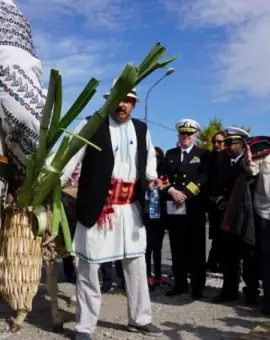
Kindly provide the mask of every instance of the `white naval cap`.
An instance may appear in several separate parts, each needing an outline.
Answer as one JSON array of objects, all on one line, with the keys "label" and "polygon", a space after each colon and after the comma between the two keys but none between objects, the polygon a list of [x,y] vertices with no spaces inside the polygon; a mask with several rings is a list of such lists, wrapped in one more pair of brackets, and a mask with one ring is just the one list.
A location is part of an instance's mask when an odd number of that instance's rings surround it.
[{"label": "white naval cap", "polygon": [[226,136],[238,136],[242,138],[246,138],[250,137],[250,135],[246,130],[236,127],[228,127],[224,129],[225,135]]},{"label": "white naval cap", "polygon": [[228,143],[232,144],[238,142],[240,141],[238,140],[244,140],[249,137],[250,137],[250,134],[246,131],[243,129],[236,127],[228,127],[224,129],[225,137],[224,141],[228,144]]},{"label": "white naval cap", "polygon": [[195,133],[201,130],[199,123],[194,120],[190,119],[181,119],[176,125],[176,129],[181,132],[186,132]]},{"label": "white naval cap", "polygon": [[[136,88],[133,88],[130,93],[127,94],[127,97],[130,97],[135,99],[137,101],[135,102],[140,102],[140,98],[137,95]],[[109,97],[110,93],[111,92],[106,92],[108,93],[104,93],[103,96],[106,100]],[[114,79],[112,86],[113,87],[118,79],[117,77],[116,79]]]}]

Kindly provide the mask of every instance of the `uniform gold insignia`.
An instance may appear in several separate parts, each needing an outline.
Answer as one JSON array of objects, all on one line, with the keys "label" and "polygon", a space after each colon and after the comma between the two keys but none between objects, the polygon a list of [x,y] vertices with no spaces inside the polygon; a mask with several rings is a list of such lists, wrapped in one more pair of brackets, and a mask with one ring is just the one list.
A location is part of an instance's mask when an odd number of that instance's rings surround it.
[{"label": "uniform gold insignia", "polygon": [[190,162],[190,164],[196,163],[200,163],[200,158],[196,156],[194,157],[193,158]]}]

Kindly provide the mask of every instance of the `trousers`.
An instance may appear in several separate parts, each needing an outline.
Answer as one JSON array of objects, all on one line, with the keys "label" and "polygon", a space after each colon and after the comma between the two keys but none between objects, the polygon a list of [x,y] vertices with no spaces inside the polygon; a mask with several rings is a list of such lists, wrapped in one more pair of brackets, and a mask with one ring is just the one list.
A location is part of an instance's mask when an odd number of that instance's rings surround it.
[{"label": "trousers", "polygon": [[[77,282],[77,300],[76,323],[75,330],[80,333],[93,334],[96,327],[100,311],[101,301],[101,293],[98,272],[100,264],[86,262],[85,260],[79,259]],[[150,297],[147,282],[145,256],[134,258],[123,259],[122,263],[126,286],[126,291],[128,302],[128,324],[135,326],[142,326],[151,323],[152,318]]]},{"label": "trousers", "polygon": [[266,308],[269,314],[270,312],[270,220],[263,218],[256,214],[255,217],[256,226],[257,234],[258,260],[258,264],[260,275],[263,285],[265,310]]},{"label": "trousers", "polygon": [[179,289],[188,290],[188,283],[187,274],[190,273],[191,277],[191,289],[193,293],[199,292],[204,289],[206,277],[206,244],[205,235],[206,231],[205,224],[205,214],[197,212],[197,214],[181,215],[167,215],[167,224],[169,235],[172,257],[172,268],[175,281],[175,286]]},{"label": "trousers", "polygon": [[147,275],[150,278],[152,274],[152,268],[151,264],[152,256],[153,255],[154,268],[154,272],[156,279],[160,279],[161,275],[162,255],[162,249],[163,241],[165,233],[164,219],[151,220],[148,216],[145,223],[146,227],[147,239],[147,245],[145,257],[146,257]]},{"label": "trousers", "polygon": [[[113,262],[106,262],[101,264],[101,269],[103,280],[103,284],[110,284],[112,285],[114,279],[113,266]],[[115,268],[116,276],[120,279],[124,281],[124,277],[121,260],[117,260],[114,264],[115,264]]]}]

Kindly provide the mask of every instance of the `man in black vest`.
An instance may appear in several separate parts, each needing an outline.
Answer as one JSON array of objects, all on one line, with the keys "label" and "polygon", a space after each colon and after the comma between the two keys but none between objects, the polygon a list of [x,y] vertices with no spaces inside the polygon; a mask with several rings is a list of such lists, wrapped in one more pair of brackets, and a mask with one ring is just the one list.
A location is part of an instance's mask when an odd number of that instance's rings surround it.
[{"label": "man in black vest", "polygon": [[[154,336],[161,335],[162,331],[151,323],[151,306],[147,281],[145,260],[146,234],[143,224],[143,212],[146,186],[152,187],[155,183],[160,184],[157,179],[155,151],[146,124],[138,120],[131,118],[131,114],[138,100],[135,88],[101,126],[91,141],[100,147],[102,152],[87,146],[71,163],[75,164],[79,162],[79,158],[83,158],[77,198],[77,210],[78,222],[74,239],[74,254],[79,257],[79,261],[77,281],[77,299],[76,340],[89,340],[96,327],[101,303],[101,294],[98,276],[98,270],[101,263],[118,260],[122,260],[128,304],[128,330]],[[108,93],[103,96],[108,97]]]},{"label": "man in black vest", "polygon": [[190,119],[182,119],[176,126],[179,136],[180,147],[168,150],[165,159],[164,174],[168,176],[169,184],[165,189],[168,194],[167,201],[167,226],[169,234],[172,256],[173,273],[175,281],[175,285],[171,290],[167,292],[167,296],[176,296],[184,293],[188,293],[189,288],[188,286],[187,273],[191,273],[191,289],[193,298],[198,299],[202,297],[202,291],[205,285],[206,273],[205,226],[206,226],[204,186],[207,180],[207,171],[210,152],[195,145],[196,134],[200,128],[199,124],[195,121]]}]

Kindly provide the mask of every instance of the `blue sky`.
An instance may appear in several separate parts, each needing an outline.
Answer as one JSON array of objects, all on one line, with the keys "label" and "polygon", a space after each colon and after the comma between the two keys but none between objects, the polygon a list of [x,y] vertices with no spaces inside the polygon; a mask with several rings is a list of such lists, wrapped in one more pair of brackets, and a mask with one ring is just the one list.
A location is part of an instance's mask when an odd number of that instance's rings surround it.
[{"label": "blue sky", "polygon": [[[121,71],[127,62],[139,63],[154,43],[159,40],[168,48],[168,56],[179,56],[174,66],[177,70],[155,88],[149,98],[149,120],[159,123],[173,129],[177,121],[183,118],[191,118],[196,120],[203,126],[207,125],[210,118],[215,117],[222,119],[225,125],[242,125],[251,126],[253,134],[269,134],[270,54],[269,34],[270,30],[270,0],[264,0],[118,0],[17,0],[18,5],[32,24],[34,42],[45,69],[45,81],[51,68],[58,68],[63,76],[64,86],[64,109],[69,106],[89,79],[94,76],[101,80],[99,91],[82,115],[87,116],[100,107],[103,102],[102,93],[109,89],[113,80]],[[177,137],[175,132],[149,123],[154,144],[167,149],[175,146]],[[144,117],[144,100],[148,88],[163,75],[162,71],[158,71],[140,85],[137,90],[141,100],[134,112],[134,116],[140,118]]]}]

